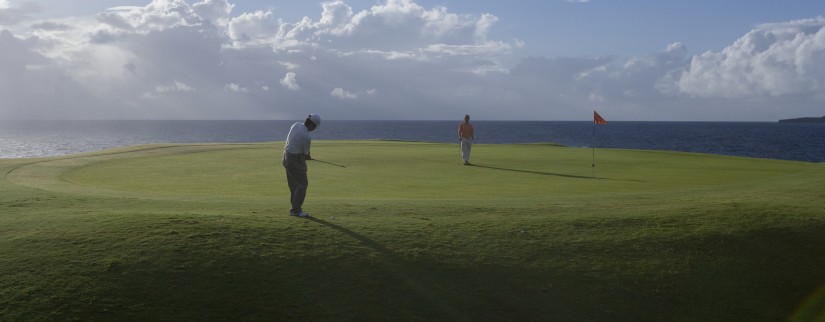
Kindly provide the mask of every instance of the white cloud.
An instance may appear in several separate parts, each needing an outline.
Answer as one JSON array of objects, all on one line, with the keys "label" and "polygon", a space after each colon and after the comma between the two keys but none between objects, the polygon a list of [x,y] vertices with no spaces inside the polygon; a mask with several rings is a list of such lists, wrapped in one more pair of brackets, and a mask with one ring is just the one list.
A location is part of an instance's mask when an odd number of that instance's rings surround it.
[{"label": "white cloud", "polygon": [[159,93],[176,92],[190,92],[195,91],[195,89],[189,86],[184,83],[178,81],[174,81],[173,84],[166,86],[157,86],[155,90]]},{"label": "white cloud", "polygon": [[[458,13],[442,6],[426,8],[410,0],[383,0],[364,10],[356,11],[344,1],[328,1],[299,21],[285,21],[277,16],[278,10],[231,13],[233,5],[227,0],[155,0],[145,6],[113,8],[92,16],[29,21],[30,28],[0,32],[0,118],[293,118],[302,116],[306,107],[334,118],[391,119],[448,119],[472,110],[480,119],[581,119],[597,105],[624,119],[729,119],[746,113],[761,120],[798,115],[819,115],[825,96],[824,18],[761,25],[722,51],[689,56],[686,44],[674,43],[657,52],[630,57],[515,57],[515,51],[528,44],[509,35],[504,41],[493,36],[500,18],[491,13]],[[0,10],[0,18],[19,2],[4,2],[10,7]],[[22,21],[19,14],[9,20]]]},{"label": "white cloud", "polygon": [[342,1],[338,0],[339,1],[324,2],[322,5],[323,10],[321,19],[317,25],[321,28],[327,28],[327,32],[338,35],[349,32],[345,26],[353,16],[353,12],[351,7]]},{"label": "white cloud", "polygon": [[230,4],[228,0],[200,0],[201,2],[194,3],[192,6],[193,12],[200,17],[215,24],[224,25],[227,23],[230,14],[234,7],[234,5]]},{"label": "white cloud", "polygon": [[148,91],[142,94],[140,98],[147,99],[161,99],[167,97],[168,94],[173,93],[179,93],[192,92],[196,90],[196,89],[184,83],[178,81],[174,81],[170,84],[166,85],[159,85],[155,87],[153,91]]},{"label": "white cloud", "polygon": [[250,91],[247,88],[243,87],[238,84],[234,83],[230,83],[225,85],[224,90],[231,92],[242,93],[242,92],[246,92]]},{"label": "white cloud", "polygon": [[288,70],[295,70],[299,68],[300,66],[297,64],[292,63],[283,61],[278,61],[278,64],[285,67]]},{"label": "white cloud", "polygon": [[342,88],[336,88],[329,94],[333,97],[343,100],[355,100],[362,97],[373,97],[379,94],[377,88],[371,88],[363,91],[355,92],[351,92]]},{"label": "white cloud", "polygon": [[257,11],[252,13],[244,13],[230,20],[228,27],[228,35],[232,41],[232,46],[238,48],[246,46],[255,46],[271,44],[276,41],[275,37],[280,30],[280,24],[274,17],[273,11]]},{"label": "white cloud", "polygon": [[145,7],[120,7],[112,8],[98,15],[98,20],[114,30],[126,32],[138,32],[146,34],[152,31],[158,31],[177,27],[190,26],[196,25],[200,20],[197,16],[189,15],[192,9],[188,6],[175,6],[173,3],[160,0],[156,0]]},{"label": "white cloud", "polygon": [[[268,43],[276,50],[283,50],[315,48],[322,46],[335,51],[346,53],[362,51],[396,53],[392,55],[386,55],[386,59],[398,59],[400,52],[404,56],[411,56],[413,52],[424,50],[431,54],[431,58],[441,58],[446,55],[459,55],[467,51],[448,50],[452,48],[473,48],[487,52],[492,47],[510,47],[502,42],[487,42],[487,34],[498,18],[490,13],[478,16],[451,14],[445,7],[437,7],[429,10],[410,0],[391,0],[356,13],[343,0],[322,3],[323,12],[320,20],[316,22],[307,17],[296,23],[280,23],[276,37],[261,36],[254,39]],[[274,20],[263,18],[256,19],[258,25],[271,25]],[[436,52],[437,49],[449,49],[442,52]],[[508,52],[498,48],[497,53]]]},{"label": "white cloud", "polygon": [[681,92],[702,97],[722,97],[731,98],[755,96],[778,96],[794,94],[819,93],[825,91],[825,27],[825,18],[820,17],[813,19],[800,20],[783,23],[764,24],[759,26],[720,52],[708,52],[695,56],[686,70],[676,81],[676,85]]},{"label": "white cloud", "polygon": [[461,45],[433,44],[422,49],[424,53],[429,53],[456,56],[487,56],[500,55],[509,53],[510,46],[501,42],[490,42],[482,44],[467,44]]},{"label": "white cloud", "polygon": [[330,95],[339,99],[357,99],[358,95],[354,93],[352,93],[341,88],[335,88],[330,94]]},{"label": "white cloud", "polygon": [[296,75],[294,72],[287,72],[282,80],[281,78],[280,84],[284,87],[291,90],[296,91],[300,89],[300,86],[297,84]]},{"label": "white cloud", "polygon": [[480,19],[476,23],[476,27],[474,33],[477,42],[483,43],[487,41],[487,35],[489,31],[492,27],[498,20],[496,16],[489,14],[483,14]]}]

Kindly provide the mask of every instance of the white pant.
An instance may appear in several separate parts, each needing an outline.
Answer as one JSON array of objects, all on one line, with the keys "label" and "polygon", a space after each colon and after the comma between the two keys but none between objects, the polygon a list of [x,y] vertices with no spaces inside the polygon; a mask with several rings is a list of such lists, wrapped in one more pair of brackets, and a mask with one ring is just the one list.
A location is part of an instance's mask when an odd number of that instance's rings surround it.
[{"label": "white pant", "polygon": [[461,152],[464,163],[469,163],[470,154],[471,150],[472,143],[472,139],[468,138],[462,138],[461,141]]}]

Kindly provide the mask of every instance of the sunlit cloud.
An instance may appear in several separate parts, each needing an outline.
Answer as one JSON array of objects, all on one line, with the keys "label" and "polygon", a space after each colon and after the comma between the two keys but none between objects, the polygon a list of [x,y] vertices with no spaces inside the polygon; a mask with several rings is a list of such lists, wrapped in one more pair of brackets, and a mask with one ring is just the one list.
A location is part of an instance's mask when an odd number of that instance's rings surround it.
[{"label": "sunlit cloud", "polygon": [[772,96],[825,92],[825,52],[825,17],[760,25],[720,52],[707,52],[694,57],[687,68],[676,81],[675,86],[683,93],[704,97],[724,97],[731,98],[767,95]]},{"label": "sunlit cloud", "polygon": [[294,72],[288,72],[282,80],[281,78],[280,84],[284,87],[291,90],[295,91],[300,89],[300,86],[297,84],[296,75]]}]

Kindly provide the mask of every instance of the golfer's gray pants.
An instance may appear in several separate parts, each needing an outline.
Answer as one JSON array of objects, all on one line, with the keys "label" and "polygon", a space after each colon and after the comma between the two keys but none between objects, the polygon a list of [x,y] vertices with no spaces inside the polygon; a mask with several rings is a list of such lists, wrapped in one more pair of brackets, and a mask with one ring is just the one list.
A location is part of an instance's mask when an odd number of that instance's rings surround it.
[{"label": "golfer's gray pants", "polygon": [[466,138],[462,138],[461,141],[461,152],[464,163],[468,163],[469,161],[472,144],[472,139]]},{"label": "golfer's gray pants", "polygon": [[291,195],[290,199],[291,205],[291,212],[297,212],[302,211],[302,207],[308,186],[307,167],[305,157],[303,154],[298,154],[284,153],[283,164],[286,170],[287,181]]}]

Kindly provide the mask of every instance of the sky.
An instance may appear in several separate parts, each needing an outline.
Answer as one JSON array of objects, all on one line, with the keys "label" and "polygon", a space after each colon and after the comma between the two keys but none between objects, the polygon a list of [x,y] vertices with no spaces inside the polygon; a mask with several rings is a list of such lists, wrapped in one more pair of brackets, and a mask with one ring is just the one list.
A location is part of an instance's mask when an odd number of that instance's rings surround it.
[{"label": "sky", "polygon": [[0,119],[301,119],[311,112],[330,120],[459,120],[468,113],[476,120],[590,120],[594,109],[608,121],[773,121],[788,117],[825,116],[825,1],[712,0],[527,0],[519,1],[467,0],[349,0],[323,1],[193,0],[0,0]]}]

